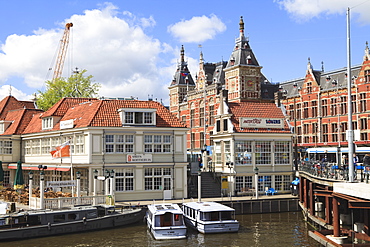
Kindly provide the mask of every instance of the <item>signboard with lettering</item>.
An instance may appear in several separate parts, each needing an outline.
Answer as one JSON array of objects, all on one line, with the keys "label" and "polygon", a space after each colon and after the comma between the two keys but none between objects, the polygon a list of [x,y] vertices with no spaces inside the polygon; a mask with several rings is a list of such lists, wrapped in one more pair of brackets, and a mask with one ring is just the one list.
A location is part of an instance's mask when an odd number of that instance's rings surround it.
[{"label": "signboard with lettering", "polygon": [[240,118],[240,127],[243,128],[284,128],[284,119],[268,118],[242,118],[244,117]]},{"label": "signboard with lettering", "polygon": [[128,154],[127,157],[127,162],[129,163],[146,162],[152,162],[152,154]]},{"label": "signboard with lettering", "polygon": [[66,129],[73,128],[74,124],[74,120],[73,119],[69,119],[71,120],[60,121],[60,129]]},{"label": "signboard with lettering", "polygon": [[65,181],[47,181],[47,187],[67,187],[76,186],[76,180],[69,180]]}]

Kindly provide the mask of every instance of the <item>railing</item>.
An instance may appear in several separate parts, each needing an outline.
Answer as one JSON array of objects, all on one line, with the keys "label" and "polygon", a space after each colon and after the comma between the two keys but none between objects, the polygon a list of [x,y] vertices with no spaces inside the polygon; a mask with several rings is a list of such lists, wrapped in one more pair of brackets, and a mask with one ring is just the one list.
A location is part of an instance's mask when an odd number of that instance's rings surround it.
[{"label": "railing", "polygon": [[[348,166],[343,166],[339,167],[336,163],[321,162],[309,161],[303,161],[299,166],[299,170],[306,172],[314,176],[322,178],[337,180],[344,181],[348,181],[349,177],[349,173]],[[361,162],[354,168],[354,177],[355,181],[360,182],[369,182],[369,173],[370,171],[363,166]]]},{"label": "railing", "polygon": [[[44,203],[45,209],[55,209],[62,208],[71,207],[75,205],[87,205],[110,204],[114,204],[114,198],[103,195],[99,195],[101,196],[92,196],[74,197],[70,197],[48,198],[44,198]],[[40,198],[34,197],[32,197],[29,202],[29,204],[30,208],[35,209],[41,208],[40,207],[41,203],[40,202]]]}]

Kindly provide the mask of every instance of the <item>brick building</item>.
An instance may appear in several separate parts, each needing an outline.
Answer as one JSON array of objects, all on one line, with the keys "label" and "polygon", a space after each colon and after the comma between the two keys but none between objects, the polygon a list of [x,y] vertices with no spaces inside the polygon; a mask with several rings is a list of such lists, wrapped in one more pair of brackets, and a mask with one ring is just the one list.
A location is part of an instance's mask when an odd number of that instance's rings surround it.
[{"label": "brick building", "polygon": [[[185,59],[185,51],[182,45],[180,56],[180,62],[169,87],[170,103],[170,112],[179,118],[189,129],[187,136],[187,148],[190,161],[195,161],[202,157],[203,167],[203,172],[214,171],[223,182],[227,178],[229,184],[221,187],[233,193],[240,190],[253,187],[252,183],[255,167],[260,168],[260,181],[267,181],[259,184],[260,191],[267,187],[279,186],[278,190],[288,190],[291,179],[291,132],[282,112],[273,102],[274,92],[278,90],[278,86],[269,82],[263,74],[260,66],[252,50],[248,39],[244,34],[244,22],[241,16],[239,24],[240,35],[236,39],[229,60],[216,63],[205,62],[202,51],[200,54],[199,69],[194,78],[188,68]],[[251,121],[260,121],[256,124],[244,124]],[[280,122],[273,127],[273,122]],[[218,190],[217,183],[213,190]],[[277,145],[283,149],[277,150]],[[284,159],[277,158],[283,155]]]},{"label": "brick building", "polygon": [[[348,121],[348,103],[347,70],[346,68],[325,72],[323,69],[319,70],[314,70],[309,60],[304,78],[284,82],[280,84],[280,98],[290,122],[292,129],[295,129],[297,144],[297,149],[299,158],[307,157],[311,159],[319,160],[326,156],[328,157],[328,161],[337,162],[344,162],[343,155],[348,155],[348,143],[347,139]],[[352,125],[354,133],[355,152],[359,157],[361,162],[365,153],[370,153],[370,149],[369,132],[368,128],[369,124],[370,103],[369,99],[370,75],[370,57],[368,45],[366,43],[365,53],[362,64],[351,68],[351,86]]]}]

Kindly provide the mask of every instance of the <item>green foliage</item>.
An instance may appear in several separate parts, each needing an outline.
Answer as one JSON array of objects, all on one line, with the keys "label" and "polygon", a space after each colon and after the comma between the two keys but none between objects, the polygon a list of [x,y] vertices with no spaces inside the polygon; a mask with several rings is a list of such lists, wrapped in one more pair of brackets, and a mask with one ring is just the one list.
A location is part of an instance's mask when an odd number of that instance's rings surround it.
[{"label": "green foliage", "polygon": [[99,89],[102,86],[98,83],[92,83],[92,75],[84,76],[85,70],[84,70],[79,73],[75,73],[66,80],[65,78],[59,78],[53,81],[46,81],[46,88],[45,92],[38,91],[39,95],[37,98],[37,107],[45,111],[51,107],[61,99],[65,97],[92,98],[97,97]]}]

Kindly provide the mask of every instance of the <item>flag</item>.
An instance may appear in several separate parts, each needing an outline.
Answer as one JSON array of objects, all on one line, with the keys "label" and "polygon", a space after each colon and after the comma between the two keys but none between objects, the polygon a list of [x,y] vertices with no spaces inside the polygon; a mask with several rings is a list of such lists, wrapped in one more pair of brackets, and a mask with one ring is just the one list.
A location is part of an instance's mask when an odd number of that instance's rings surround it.
[{"label": "flag", "polygon": [[180,74],[184,77],[185,77],[189,74],[185,72],[184,72]]},{"label": "flag", "polygon": [[70,142],[68,141],[59,146],[55,147],[55,149],[50,152],[53,158],[70,157]]}]

